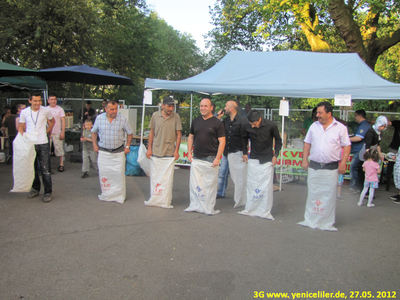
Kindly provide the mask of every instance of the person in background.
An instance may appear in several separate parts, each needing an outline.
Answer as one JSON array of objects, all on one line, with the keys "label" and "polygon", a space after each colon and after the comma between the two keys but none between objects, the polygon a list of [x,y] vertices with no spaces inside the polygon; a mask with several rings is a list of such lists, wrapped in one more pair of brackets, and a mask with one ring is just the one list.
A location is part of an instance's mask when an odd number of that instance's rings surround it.
[{"label": "person in background", "polygon": [[[2,128],[4,135],[5,136],[8,136],[8,154],[6,160],[6,164],[10,164],[12,162],[13,150],[13,142],[18,132],[15,123],[16,125],[15,118],[16,118],[15,114],[15,110],[14,107],[11,111],[11,114],[3,118]],[[8,131],[7,135],[6,134]]]},{"label": "person in background", "polygon": [[93,126],[93,124],[92,120],[86,119],[84,125],[84,129],[81,136],[80,140],[83,144],[82,151],[82,169],[83,175],[80,177],[83,178],[83,179],[89,177],[89,173],[91,165],[96,171],[97,172],[98,171],[97,162],[97,154],[93,149],[93,143],[91,130]]},{"label": "person in background", "polygon": [[249,112],[251,111],[252,107],[250,103],[246,103],[245,106],[244,110],[245,110],[246,115],[248,116]]},{"label": "person in background", "polygon": [[63,108],[57,105],[57,98],[54,94],[50,94],[48,100],[50,110],[54,118],[55,122],[50,137],[50,149],[53,143],[54,149],[55,157],[59,157],[59,163],[58,172],[64,172],[64,144],[66,123],[65,122],[65,113]]},{"label": "person in background", "polygon": [[[87,101],[86,102],[85,107],[83,113],[83,123],[84,123],[86,119],[92,119],[90,120],[94,121],[95,110],[90,106],[92,106],[92,102],[89,100]],[[80,116],[82,116],[82,112],[81,111]]]},{"label": "person in background", "polygon": [[363,201],[366,194],[369,189],[369,193],[367,207],[372,207],[376,206],[372,203],[374,196],[374,191],[378,186],[378,176],[377,176],[380,172],[380,167],[379,163],[378,163],[380,159],[379,154],[377,150],[373,149],[364,153],[364,159],[365,161],[362,166],[365,173],[364,187],[360,195],[359,201],[357,204],[358,206],[362,206]]},{"label": "person in background", "polygon": [[18,103],[16,107],[17,109],[16,117],[15,120],[16,128],[18,131],[19,126],[19,122],[20,116],[21,111],[26,108],[26,105],[21,103],[19,103],[19,105]]},{"label": "person in background", "polygon": [[306,135],[308,131],[310,126],[316,121],[318,121],[317,116],[316,118],[317,108],[316,106],[312,111],[311,116],[310,118],[306,118],[303,123],[302,133],[304,136]]}]

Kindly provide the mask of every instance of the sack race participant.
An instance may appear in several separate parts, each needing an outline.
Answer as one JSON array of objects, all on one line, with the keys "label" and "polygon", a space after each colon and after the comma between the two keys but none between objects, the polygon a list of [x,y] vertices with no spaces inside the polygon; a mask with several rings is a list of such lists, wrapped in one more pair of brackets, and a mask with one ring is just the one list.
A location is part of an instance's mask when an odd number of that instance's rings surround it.
[{"label": "sack race participant", "polygon": [[151,182],[150,187],[150,200],[143,202],[149,206],[155,206],[165,208],[174,208],[171,204],[174,172],[174,164],[175,160],[179,159],[179,148],[181,140],[181,133],[182,127],[179,115],[174,112],[175,102],[172,97],[164,97],[162,105],[162,110],[157,112],[153,113],[150,123],[150,132],[148,142],[148,149],[146,153],[146,159],[150,159],[150,178]]},{"label": "sack race participant", "polygon": [[174,208],[171,204],[172,198],[172,192],[174,172],[175,159],[170,157],[158,158],[153,156],[151,159],[151,172],[150,199],[144,202],[147,206],[156,206],[164,208]]},{"label": "sack race participant", "polygon": [[255,216],[267,219],[274,220],[271,211],[273,204],[273,175],[274,169],[271,162],[262,164],[256,159],[251,159],[248,161],[247,184],[247,202],[244,210],[238,213],[244,215]]},{"label": "sack race participant", "polygon": [[[332,117],[332,105],[327,102],[320,102],[317,106],[317,114],[318,122],[314,122],[310,127],[304,142],[302,167],[308,171],[308,194],[303,222],[297,223],[311,228],[332,231],[338,231],[333,225],[335,221],[336,198],[337,188],[338,174],[344,174],[346,169],[346,162],[350,153],[351,143],[345,126]],[[343,153],[341,158],[342,149],[343,147]],[[310,157],[310,162],[307,161]]]},{"label": "sack race participant", "polygon": [[243,154],[242,150],[237,152],[228,154],[228,160],[230,171],[231,178],[234,184],[234,208],[245,206],[248,198],[247,193],[247,182],[248,178],[247,178],[246,174],[248,174],[248,165],[243,159]]},{"label": "sack race participant", "polygon": [[[99,177],[102,194],[97,197],[103,201],[114,201],[118,203],[124,203],[126,196],[125,163],[126,159],[124,155],[129,153],[133,132],[125,117],[118,113],[118,101],[112,100],[107,102],[105,109],[106,113],[101,114],[96,118],[92,131],[93,150],[99,153],[98,160]],[[126,145],[125,143],[125,135],[127,135]],[[99,141],[96,140],[99,135]]]},{"label": "sack race participant", "polygon": [[[194,119],[192,123],[188,140],[188,158],[191,163],[190,176],[190,206],[184,211],[189,212],[193,211],[212,215],[220,213],[214,209],[216,201],[218,181],[218,173],[219,159],[222,155],[225,145],[225,130],[222,122],[212,115],[211,101],[208,99],[202,99],[200,103],[200,110],[201,116]],[[192,145],[194,148],[194,157],[192,153]]]},{"label": "sack race participant", "polygon": [[238,114],[238,104],[234,101],[228,101],[224,109],[219,111],[217,116],[220,120],[224,115],[228,116],[222,120],[224,125],[226,142],[220,167],[218,181],[218,185],[217,198],[224,198],[228,182],[228,175],[230,174],[235,186],[234,193],[234,208],[246,205],[247,194],[246,196],[246,176],[242,176],[247,173],[247,164],[243,159],[243,153],[247,153],[247,140],[245,143],[242,137],[245,126],[248,122],[246,118]]},{"label": "sack race participant", "polygon": [[[254,216],[274,220],[271,211],[273,204],[273,177],[274,167],[277,162],[277,157],[282,147],[282,140],[279,134],[279,130],[274,123],[268,120],[262,118],[258,110],[251,110],[248,116],[248,122],[245,126],[245,133],[243,136],[243,141],[246,145],[249,138],[251,143],[250,157],[249,161],[246,154],[242,156],[244,161],[248,161],[247,182],[247,202],[244,210],[238,213],[245,215]],[[275,149],[273,149],[274,141],[275,139]]]},{"label": "sack race participant", "polygon": [[19,132],[13,143],[13,173],[14,183],[13,188],[10,192],[28,192],[30,191],[35,174],[34,168],[34,164],[36,156],[35,145],[35,141],[37,141],[37,136],[30,133],[25,133],[23,137]]}]

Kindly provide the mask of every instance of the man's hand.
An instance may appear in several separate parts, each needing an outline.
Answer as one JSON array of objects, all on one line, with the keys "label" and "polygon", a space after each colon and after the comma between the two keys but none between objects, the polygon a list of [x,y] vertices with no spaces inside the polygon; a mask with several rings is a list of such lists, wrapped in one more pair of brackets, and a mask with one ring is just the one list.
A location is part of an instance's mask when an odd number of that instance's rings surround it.
[{"label": "man's hand", "polygon": [[217,117],[220,121],[223,115],[224,117],[225,112],[222,108],[219,112],[218,110]]},{"label": "man's hand", "polygon": [[190,151],[188,154],[188,159],[191,163],[193,160],[192,154]]},{"label": "man's hand", "polygon": [[247,163],[248,161],[248,155],[243,155],[242,157],[243,161]]},{"label": "man's hand", "polygon": [[129,147],[125,147],[124,152],[126,154],[128,154],[130,151],[130,147],[128,146]]},{"label": "man's hand", "polygon": [[178,151],[176,151],[175,150],[174,155],[175,160],[178,160],[180,156]]},{"label": "man's hand", "polygon": [[340,164],[338,168],[339,175],[340,174],[345,174],[347,165],[345,164]]},{"label": "man's hand", "polygon": [[60,133],[59,139],[62,140],[66,139],[65,138],[65,133]]},{"label": "man's hand", "polygon": [[272,161],[272,166],[275,166],[277,163],[277,157],[275,156],[273,156]]},{"label": "man's hand", "polygon": [[146,156],[149,160],[152,155],[152,151],[151,147],[149,147],[146,153]]},{"label": "man's hand", "polygon": [[93,144],[93,149],[97,154],[99,152],[99,148],[97,144]]},{"label": "man's hand", "polygon": [[309,166],[309,164],[308,160],[303,160],[302,164],[302,168],[307,171]]},{"label": "man's hand", "polygon": [[82,136],[81,135],[80,141],[83,142],[87,139],[86,138]]},{"label": "man's hand", "polygon": [[213,162],[212,167],[214,167],[219,166],[220,162],[218,158],[215,158]]}]

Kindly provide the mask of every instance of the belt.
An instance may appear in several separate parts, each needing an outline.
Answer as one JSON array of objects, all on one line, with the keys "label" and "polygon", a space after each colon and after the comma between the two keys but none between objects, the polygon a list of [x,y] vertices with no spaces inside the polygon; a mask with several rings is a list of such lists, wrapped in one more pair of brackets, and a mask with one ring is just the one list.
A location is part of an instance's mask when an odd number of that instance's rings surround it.
[{"label": "belt", "polygon": [[316,170],[323,169],[330,170],[334,170],[338,168],[338,166],[339,162],[323,163],[319,163],[314,161],[310,161],[309,167]]},{"label": "belt", "polygon": [[100,147],[99,146],[99,150],[100,150],[111,153],[119,153],[124,151],[124,144],[123,144],[117,148],[113,149],[108,149]]}]

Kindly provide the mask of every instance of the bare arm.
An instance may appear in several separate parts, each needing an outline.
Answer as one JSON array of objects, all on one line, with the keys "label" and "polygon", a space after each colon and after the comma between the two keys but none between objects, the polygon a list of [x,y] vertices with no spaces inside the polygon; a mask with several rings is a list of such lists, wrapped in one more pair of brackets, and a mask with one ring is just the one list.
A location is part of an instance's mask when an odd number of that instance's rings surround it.
[{"label": "bare arm", "polygon": [[66,125],[65,121],[65,117],[61,117],[61,127],[60,140],[64,140],[65,138],[65,129]]},{"label": "bare arm", "polygon": [[99,148],[97,143],[97,139],[98,135],[97,133],[93,133],[92,131],[92,136],[93,150],[98,153],[99,152]]},{"label": "bare arm", "polygon": [[149,160],[152,155],[152,146],[154,139],[154,129],[151,129],[150,132],[148,140],[148,149],[146,153],[146,156]]},{"label": "bare arm", "polygon": [[134,134],[129,134],[131,135],[127,135],[127,138],[125,150],[124,149],[125,154],[128,154],[130,151],[130,147],[133,135]]},{"label": "bare arm", "polygon": [[24,131],[25,123],[19,123],[18,131],[22,136],[24,133]]},{"label": "bare arm", "polygon": [[303,169],[308,170],[309,164],[308,159],[311,146],[312,145],[305,142],[304,141],[303,152],[303,158],[302,165]]},{"label": "bare arm", "polygon": [[347,166],[347,161],[350,154],[351,146],[349,145],[350,146],[345,146],[343,152],[339,167],[338,169],[339,173],[340,174],[344,174],[346,170]]},{"label": "bare arm", "polygon": [[213,162],[213,167],[219,166],[220,157],[221,158],[225,147],[226,141],[225,137],[220,137],[218,138],[219,142],[218,151],[216,157]]},{"label": "bare arm", "polygon": [[174,155],[175,160],[178,160],[179,158],[179,151],[181,140],[181,138],[182,134],[180,130],[178,131],[176,131],[176,146],[175,150]]},{"label": "bare arm", "polygon": [[355,142],[359,142],[363,140],[361,137],[357,136],[352,136],[354,137],[350,137],[350,140],[353,144]]},{"label": "bare arm", "polygon": [[47,121],[48,123],[48,127],[46,132],[48,133],[46,134],[51,133],[52,130],[54,126],[55,122],[54,116],[53,118]]},{"label": "bare arm", "polygon": [[193,140],[194,142],[194,136],[193,134],[189,134],[188,141],[188,159],[191,163],[193,159],[192,154]]}]

